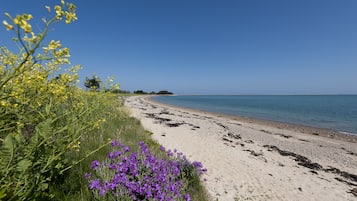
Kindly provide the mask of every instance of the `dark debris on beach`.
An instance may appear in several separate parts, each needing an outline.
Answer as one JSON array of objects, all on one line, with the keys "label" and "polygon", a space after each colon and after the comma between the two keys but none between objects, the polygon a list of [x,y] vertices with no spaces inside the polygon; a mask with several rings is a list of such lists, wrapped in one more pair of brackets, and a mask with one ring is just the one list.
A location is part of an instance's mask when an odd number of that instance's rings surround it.
[{"label": "dark debris on beach", "polygon": [[[265,145],[262,147],[268,148],[268,151],[277,151],[280,155],[285,156],[292,156],[297,163],[298,165],[306,167],[312,170],[314,172],[311,172],[315,174],[319,173],[316,171],[323,171],[328,173],[332,173],[344,178],[345,179],[338,178],[337,176],[336,180],[347,184],[353,186],[357,186],[357,175],[346,172],[334,167],[330,166],[326,167],[328,168],[324,168],[319,164],[311,161],[311,160],[304,156],[288,151],[284,151],[273,145]],[[346,179],[350,181],[343,180]]]}]

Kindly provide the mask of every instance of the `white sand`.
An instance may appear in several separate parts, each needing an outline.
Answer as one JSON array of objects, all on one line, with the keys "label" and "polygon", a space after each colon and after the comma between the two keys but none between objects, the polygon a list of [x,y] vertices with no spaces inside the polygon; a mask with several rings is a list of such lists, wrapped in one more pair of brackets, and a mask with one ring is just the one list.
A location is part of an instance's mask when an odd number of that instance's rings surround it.
[{"label": "white sand", "polygon": [[[274,200],[290,201],[299,200],[310,201],[314,200],[335,201],[339,200],[348,201],[357,200],[356,196],[348,192],[357,187],[357,143],[333,139],[304,133],[284,128],[279,128],[266,124],[259,124],[252,121],[243,121],[212,114],[173,107],[153,102],[142,96],[134,96],[126,99],[125,105],[131,108],[132,115],[140,120],[143,126],[153,133],[153,138],[168,149],[176,149],[182,152],[192,161],[200,161],[208,171],[203,177],[205,185],[213,200],[227,201],[232,200]],[[298,164],[299,162],[294,160],[299,155],[305,157],[313,162],[323,166],[314,170]],[[295,156],[283,156],[273,147],[262,147],[265,145],[272,145]],[[352,174],[352,178],[342,177],[348,174]],[[329,170],[330,166],[336,168],[335,171]]]}]

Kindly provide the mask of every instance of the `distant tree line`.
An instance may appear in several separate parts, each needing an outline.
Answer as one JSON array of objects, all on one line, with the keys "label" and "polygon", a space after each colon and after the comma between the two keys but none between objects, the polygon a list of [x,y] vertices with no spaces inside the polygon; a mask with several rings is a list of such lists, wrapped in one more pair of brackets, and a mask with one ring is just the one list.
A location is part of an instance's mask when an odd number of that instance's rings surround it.
[{"label": "distant tree line", "polygon": [[158,92],[153,91],[149,92],[148,92],[141,90],[136,90],[132,92],[128,90],[111,90],[113,91],[109,91],[113,93],[126,94],[132,94],[149,95],[171,95],[175,94],[171,92],[166,90],[162,90]]},{"label": "distant tree line", "polygon": [[[84,86],[88,89],[92,91],[99,91],[101,88],[101,83],[102,83],[101,79],[97,76],[93,75],[92,78],[86,77],[86,79],[84,83]],[[134,93],[132,94],[141,94],[160,95],[172,95],[173,93],[169,91],[165,90],[162,90],[158,92],[153,91],[149,92],[145,92],[144,90],[137,90],[132,92]],[[106,92],[116,93],[121,94],[131,94],[131,92],[127,90],[117,89],[102,89]]]},{"label": "distant tree line", "polygon": [[162,90],[158,92],[155,92],[153,91],[149,93],[142,90],[137,90],[132,93],[137,94],[144,94],[159,95],[172,95],[173,93],[166,90]]}]

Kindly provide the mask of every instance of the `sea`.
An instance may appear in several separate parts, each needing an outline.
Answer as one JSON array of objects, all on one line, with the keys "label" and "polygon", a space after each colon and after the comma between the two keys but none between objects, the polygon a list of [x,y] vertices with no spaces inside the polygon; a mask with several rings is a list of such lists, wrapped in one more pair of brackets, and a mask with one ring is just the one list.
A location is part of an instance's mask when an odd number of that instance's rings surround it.
[{"label": "sea", "polygon": [[175,95],[173,96],[154,96],[153,100],[171,105],[217,113],[247,117],[258,119],[282,122],[321,128],[329,129],[346,134],[357,135],[357,95]]}]

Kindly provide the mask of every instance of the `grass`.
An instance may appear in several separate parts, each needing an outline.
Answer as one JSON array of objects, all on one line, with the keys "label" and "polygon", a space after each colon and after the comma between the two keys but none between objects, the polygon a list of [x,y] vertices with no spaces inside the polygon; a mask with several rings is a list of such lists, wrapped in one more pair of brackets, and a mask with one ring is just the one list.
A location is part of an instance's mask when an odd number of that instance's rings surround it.
[{"label": "grass", "polygon": [[[93,147],[98,147],[98,145],[106,142],[110,139],[115,139],[131,148],[131,150],[136,150],[138,147],[138,142],[141,141],[145,142],[149,147],[150,151],[156,155],[162,155],[159,144],[151,138],[152,133],[144,129],[140,123],[140,121],[134,118],[129,116],[129,111],[122,105],[122,101],[117,101],[111,100],[114,104],[111,105],[112,108],[102,108],[103,110],[116,111],[111,118],[106,120],[101,127],[91,133],[82,141],[80,150],[77,156],[69,156],[72,157],[77,157],[86,155],[89,151],[87,150],[93,150]],[[60,200],[95,200],[88,188],[88,181],[84,179],[84,174],[88,172],[91,161],[96,160],[103,160],[108,152],[109,152],[111,147],[107,146],[89,157],[85,160],[67,172],[62,184],[52,189],[59,201]],[[198,176],[189,183],[189,193],[191,196],[192,200],[202,201],[209,200],[208,195]]]},{"label": "grass", "polygon": [[[44,41],[52,23],[59,22],[63,19],[67,24],[76,19],[76,7],[72,4],[61,1],[61,5],[54,5],[56,12],[45,18],[43,26],[38,28],[39,32],[32,32],[30,21],[33,15],[27,14],[17,15],[13,17],[7,14],[9,22],[3,21],[7,29],[15,34],[13,40],[19,48],[17,52],[13,52],[5,47],[0,47],[0,201],[7,200],[95,200],[83,175],[90,170],[90,163],[94,160],[104,161],[111,147],[109,146],[111,139],[117,140],[134,150],[138,149],[138,142],[142,141],[148,145],[151,153],[164,154],[159,152],[160,145],[150,138],[150,133],[141,126],[139,121],[131,117],[123,105],[122,97],[110,93],[98,92],[92,88],[93,92],[85,92],[77,88],[79,65],[69,67],[66,69],[60,68],[69,65],[69,49],[61,45],[59,41],[52,40],[46,45]],[[181,176],[190,182],[189,192],[194,200],[206,200],[207,195],[198,177]],[[118,85],[108,81],[108,89],[117,89]],[[32,36],[28,38],[30,31]]]},{"label": "grass", "polygon": [[[63,68],[69,64],[69,49],[61,45],[59,41],[52,40],[46,45],[44,41],[51,24],[65,19],[66,25],[75,19],[75,5],[61,1],[61,5],[54,5],[57,14],[51,13],[37,33],[32,32],[30,22],[32,15],[28,14],[17,15],[13,17],[7,14],[9,22],[3,21],[7,29],[15,34],[13,40],[19,48],[17,52],[13,52],[5,47],[0,47],[0,201],[7,200],[94,200],[92,193],[88,188],[88,181],[84,179],[84,174],[89,171],[91,161],[96,160],[103,161],[110,150],[110,141],[115,139],[134,150],[138,149],[138,142],[142,141],[148,145],[151,153],[164,154],[159,152],[160,145],[150,138],[150,133],[141,126],[139,121],[131,117],[123,105],[122,98],[112,93],[98,92],[93,87],[90,93],[82,91],[77,87],[79,65]],[[190,193],[194,200],[206,200],[207,195],[199,180],[198,176],[194,178],[188,176],[190,184]],[[116,90],[118,85],[109,80],[106,88]],[[28,38],[30,31],[33,38]]]}]

